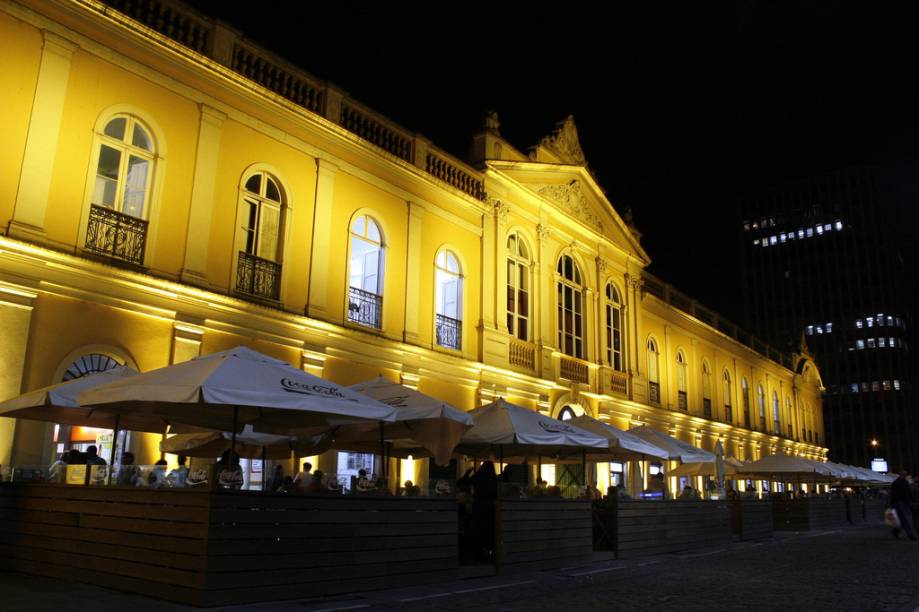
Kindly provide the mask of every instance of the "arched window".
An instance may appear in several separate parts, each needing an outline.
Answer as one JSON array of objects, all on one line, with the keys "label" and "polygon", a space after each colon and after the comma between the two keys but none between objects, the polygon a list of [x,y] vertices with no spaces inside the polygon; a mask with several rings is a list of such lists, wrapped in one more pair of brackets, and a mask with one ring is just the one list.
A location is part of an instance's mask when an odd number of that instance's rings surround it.
[{"label": "arched window", "polygon": [[649,401],[654,404],[660,404],[660,355],[657,342],[653,337],[648,339],[647,345],[648,359]]},{"label": "arched window", "polygon": [[[60,379],[65,382],[113,369],[125,365],[108,354],[100,353],[87,353],[79,357],[69,364]],[[97,444],[97,429],[90,427],[75,427],[65,424],[55,424],[54,429],[56,443],[55,450],[55,457],[73,447],[84,452],[88,446]],[[111,442],[100,445],[99,454],[111,462]],[[130,441],[130,432],[120,431],[119,436],[118,449],[126,449],[125,440]]]},{"label": "arched window", "polygon": [[156,158],[156,149],[150,130],[132,115],[117,115],[106,123],[101,133],[97,135],[98,147],[98,158],[92,194],[85,246],[86,250],[138,265],[143,265],[149,213],[150,193]]},{"label": "arched window", "polygon": [[712,402],[711,397],[712,391],[711,370],[707,361],[703,360],[702,363],[702,385],[703,407],[703,414],[705,418],[712,418]]},{"label": "arched window", "polygon": [[283,190],[275,178],[264,172],[257,172],[246,178],[241,191],[241,239],[237,269],[237,290],[243,293],[272,300],[278,300],[280,296],[281,258],[281,239],[283,231],[285,199]]},{"label": "arched window", "polygon": [[567,421],[575,418],[576,414],[574,409],[570,406],[565,405],[559,413],[559,420],[563,421]]},{"label": "arched window", "polygon": [[435,329],[436,343],[441,346],[453,349],[460,350],[462,342],[462,271],[457,257],[451,250],[442,250],[436,257],[436,318]]},{"label": "arched window", "polygon": [[746,377],[742,377],[742,399],[743,409],[744,427],[749,429],[751,426],[749,387]]},{"label": "arched window", "polygon": [[758,402],[759,414],[760,430],[764,432],[766,431],[765,401],[765,392],[762,385],[758,385]]},{"label": "arched window", "polygon": [[583,299],[583,287],[581,273],[575,261],[569,255],[564,255],[558,260],[557,269],[558,278],[557,285],[557,310],[558,340],[559,348],[563,353],[578,358],[584,358]]},{"label": "arched window", "polygon": [[777,435],[781,435],[780,420],[780,405],[778,393],[775,390],[773,393],[773,421],[774,427],[773,432]]},{"label": "arched window", "polygon": [[616,371],[624,371],[624,364],[622,352],[622,302],[620,294],[616,286],[612,283],[607,283],[605,292],[606,298],[606,349],[607,363]]},{"label": "arched window", "polygon": [[349,307],[348,317],[350,321],[378,329],[382,328],[383,256],[383,236],[377,223],[371,216],[359,215],[353,220],[350,231],[349,290]]},{"label": "arched window", "polygon": [[732,392],[731,377],[728,370],[724,368],[723,375],[723,392],[724,414],[724,418],[725,422],[732,423],[733,421],[732,406]]},{"label": "arched window", "polygon": [[529,293],[530,257],[526,243],[514,232],[507,239],[507,322],[508,332],[513,336],[523,341],[529,341],[530,325]]},{"label": "arched window", "polygon": [[677,386],[678,406],[679,410],[688,411],[688,397],[687,393],[688,377],[688,365],[685,355],[682,350],[678,350],[676,354],[676,372]]}]

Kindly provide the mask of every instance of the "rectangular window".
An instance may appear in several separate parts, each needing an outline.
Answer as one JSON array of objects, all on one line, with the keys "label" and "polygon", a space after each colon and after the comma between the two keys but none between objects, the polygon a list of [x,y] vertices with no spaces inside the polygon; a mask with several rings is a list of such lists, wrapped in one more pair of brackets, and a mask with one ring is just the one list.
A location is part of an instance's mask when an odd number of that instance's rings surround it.
[{"label": "rectangular window", "polygon": [[858,350],[863,350],[865,347],[865,341],[862,339],[858,339],[856,342],[856,346]]},{"label": "rectangular window", "polygon": [[878,344],[879,348],[886,348],[886,339],[885,337],[881,337],[879,338],[878,339]]},{"label": "rectangular window", "polygon": [[826,325],[826,333],[832,333],[832,329],[833,323],[829,322]]},{"label": "rectangular window", "polygon": [[807,335],[813,335],[814,333],[814,327],[813,325],[809,325],[806,327],[806,331]]},{"label": "rectangular window", "polygon": [[856,328],[860,329],[863,328],[863,323],[862,319],[858,319],[857,321],[856,319]]},{"label": "rectangular window", "polygon": [[874,317],[867,317],[866,319],[867,327],[870,328],[874,326]]},{"label": "rectangular window", "polygon": [[874,338],[868,338],[867,341],[867,348],[871,349],[876,348],[876,343]]},{"label": "rectangular window", "polygon": [[813,228],[807,228],[806,233],[807,237],[813,237],[814,233],[814,232]]},{"label": "rectangular window", "polygon": [[852,383],[850,386],[852,394],[853,393],[858,393],[859,389],[859,387],[857,383]]},{"label": "rectangular window", "polygon": [[843,225],[841,221],[837,220],[835,223],[835,228],[838,232],[839,231],[843,229]]}]

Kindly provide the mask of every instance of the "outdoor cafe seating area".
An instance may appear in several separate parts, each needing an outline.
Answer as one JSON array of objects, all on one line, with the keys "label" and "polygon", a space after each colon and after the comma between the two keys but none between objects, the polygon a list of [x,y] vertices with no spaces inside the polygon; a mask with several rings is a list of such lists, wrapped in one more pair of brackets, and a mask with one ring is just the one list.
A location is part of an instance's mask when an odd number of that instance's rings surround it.
[{"label": "outdoor cafe seating area", "polygon": [[[379,378],[347,389],[242,347],[143,374],[121,370],[98,374],[20,396],[0,404],[0,415],[113,430],[109,455],[45,466],[3,466],[0,488],[0,568],[105,586],[202,606],[306,597],[444,581],[463,577],[572,566],[596,559],[685,551],[743,539],[768,538],[774,529],[802,530],[879,520],[883,506],[861,492],[889,483],[889,477],[784,455],[747,463],[725,459],[719,441],[713,454],[646,427],[624,431],[585,416],[562,422],[500,399],[466,413],[410,388]],[[376,474],[295,474],[305,457],[333,456],[339,451],[373,454]],[[118,430],[158,433],[174,464],[136,465],[124,459]],[[409,483],[401,466],[424,463],[423,478]],[[706,499],[670,484],[697,482]],[[174,465],[177,455],[189,457],[187,467]],[[542,477],[551,471],[560,477],[547,484]],[[243,474],[241,463],[258,469]]]}]

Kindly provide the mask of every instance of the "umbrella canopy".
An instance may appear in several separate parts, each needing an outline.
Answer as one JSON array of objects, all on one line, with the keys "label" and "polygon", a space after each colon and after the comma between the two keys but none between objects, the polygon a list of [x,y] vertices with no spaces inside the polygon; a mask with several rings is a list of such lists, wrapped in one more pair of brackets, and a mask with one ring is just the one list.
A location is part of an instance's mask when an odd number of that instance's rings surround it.
[{"label": "umbrella canopy", "polygon": [[836,471],[824,463],[789,455],[769,455],[744,466],[742,474],[757,477],[770,476],[794,478],[804,477],[811,478],[819,478],[823,480],[832,480],[838,477]]},{"label": "umbrella canopy", "polygon": [[677,439],[647,426],[642,426],[628,430],[628,432],[668,452],[668,460],[679,460],[685,463],[699,462],[714,463],[715,459],[714,454]]},{"label": "umbrella canopy", "polygon": [[[289,459],[292,450],[302,451],[301,454],[318,454],[328,449],[331,438],[328,434],[306,439],[300,439],[289,436],[261,433],[254,431],[251,425],[246,425],[236,437],[235,451],[240,457],[252,459],[264,458],[274,460]],[[215,458],[231,448],[232,434],[228,432],[201,430],[175,434],[160,442],[161,452],[171,453],[195,457],[206,457]]]},{"label": "umbrella canopy", "polygon": [[609,441],[606,437],[589,432],[565,422],[550,418],[532,410],[514,405],[501,399],[469,412],[474,420],[474,426],[463,436],[458,450],[468,454],[484,454],[497,452],[509,457],[561,454],[571,455],[582,450],[609,449]]},{"label": "umbrella canopy", "polygon": [[[717,478],[716,468],[716,464],[712,462],[694,462],[690,463],[685,463],[668,472],[669,476],[677,477],[700,476]],[[724,476],[733,476],[743,471],[726,459],[724,463]]]},{"label": "umbrella canopy", "polygon": [[252,424],[257,432],[288,434],[297,431],[319,433],[337,425],[370,421],[393,421],[395,414],[394,408],[293,367],[287,363],[242,346],[148,372],[77,394],[81,405],[107,409],[130,415],[155,415],[172,422],[224,431],[239,431],[242,424]]},{"label": "umbrella canopy", "polygon": [[666,459],[670,456],[668,452],[634,435],[586,415],[582,415],[571,419],[566,422],[584,430],[605,437],[608,441],[609,447],[605,453],[591,450],[587,458],[592,461],[617,460],[623,461],[634,460],[641,460],[647,457]]},{"label": "umbrella canopy", "polygon": [[[115,427],[116,413],[109,411],[92,409],[78,404],[77,396],[82,392],[117,381],[127,380],[138,376],[138,372],[127,366],[120,366],[109,370],[96,373],[29,392],[0,403],[0,417],[19,418],[64,424],[111,429]],[[118,426],[123,429],[159,433],[165,432],[166,424],[164,419],[150,415],[134,415],[119,419]]]},{"label": "umbrella canopy", "polygon": [[342,426],[336,433],[336,442],[344,448],[350,445],[365,446],[379,443],[381,437],[403,453],[419,456],[429,453],[439,465],[448,464],[455,448],[463,436],[473,425],[473,417],[437,399],[379,376],[374,380],[351,386],[350,390],[363,394],[394,408],[396,421],[383,424],[383,432],[376,426],[363,424]]}]

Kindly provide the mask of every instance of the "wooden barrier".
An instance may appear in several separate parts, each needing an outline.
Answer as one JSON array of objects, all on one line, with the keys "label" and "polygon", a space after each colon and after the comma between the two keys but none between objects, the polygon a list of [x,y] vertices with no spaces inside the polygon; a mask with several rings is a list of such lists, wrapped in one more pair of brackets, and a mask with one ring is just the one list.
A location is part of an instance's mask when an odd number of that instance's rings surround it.
[{"label": "wooden barrier", "polygon": [[773,507],[771,502],[767,500],[744,499],[731,500],[731,522],[732,534],[740,540],[752,540],[770,538],[773,534]]},{"label": "wooden barrier", "polygon": [[731,539],[731,524],[730,507],[727,501],[653,501],[619,500],[617,526],[619,559],[647,555],[683,551],[729,543]]},{"label": "wooden barrier", "polygon": [[845,497],[846,509],[846,513],[847,521],[854,525],[860,525],[864,524],[866,519],[865,506],[865,500],[854,495],[848,495]]},{"label": "wooden barrier", "polygon": [[212,492],[189,490],[176,491],[124,488],[94,488],[47,485],[12,485],[0,487],[0,568],[95,584],[196,605],[216,605],[306,597],[448,580],[457,577],[457,520],[455,499],[280,495],[238,491]]},{"label": "wooden barrier", "polygon": [[591,559],[593,550],[591,502],[587,501],[549,498],[531,498],[527,499],[499,499],[496,508],[496,562],[499,573],[510,573],[524,570],[553,568]]},{"label": "wooden barrier", "polygon": [[846,502],[844,498],[825,498],[819,497],[790,499],[777,497],[772,499],[774,523],[774,530],[803,531],[835,528],[847,524],[847,517]]}]

